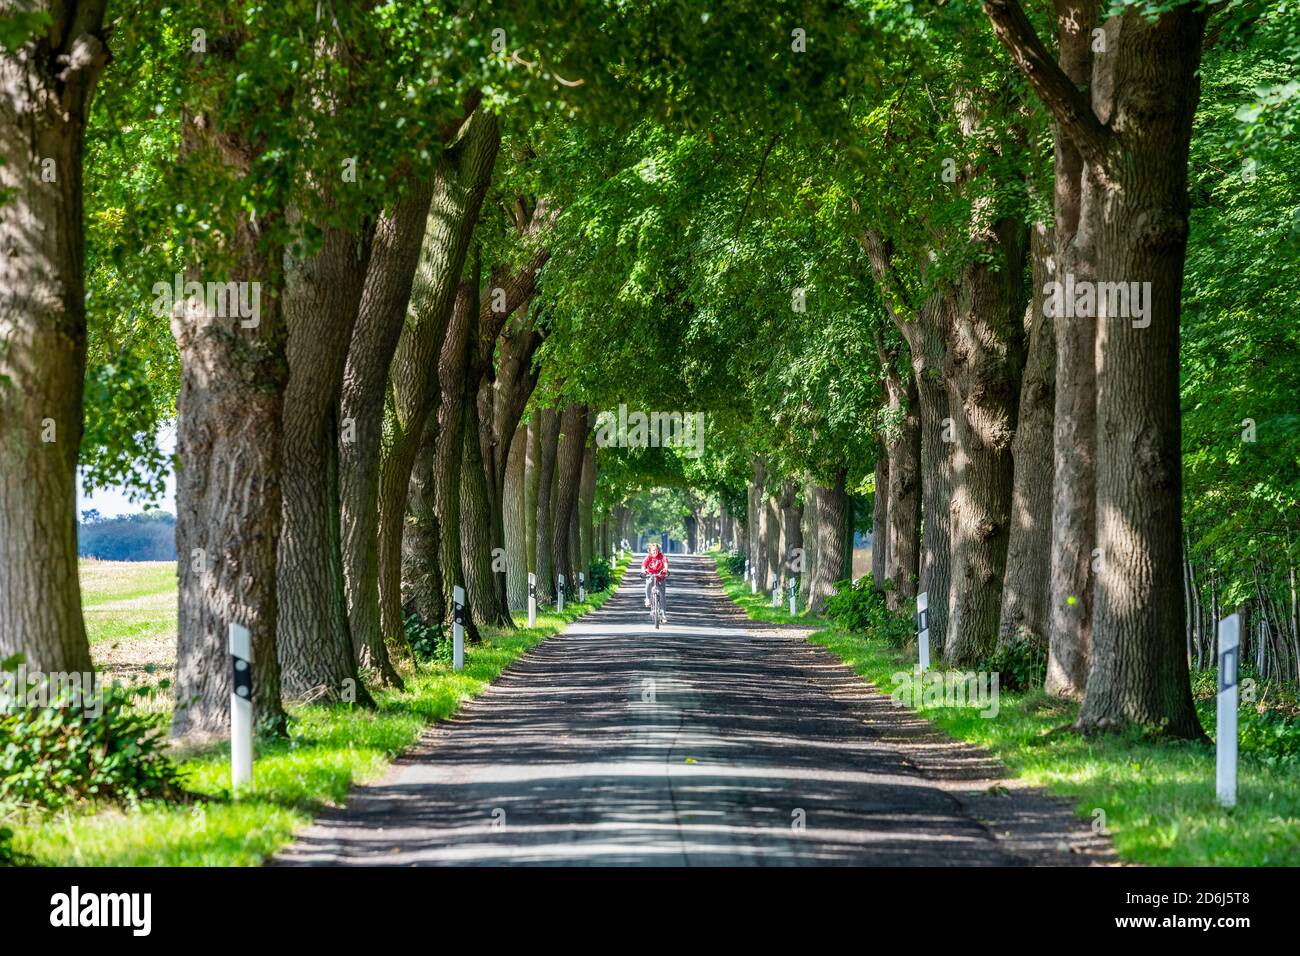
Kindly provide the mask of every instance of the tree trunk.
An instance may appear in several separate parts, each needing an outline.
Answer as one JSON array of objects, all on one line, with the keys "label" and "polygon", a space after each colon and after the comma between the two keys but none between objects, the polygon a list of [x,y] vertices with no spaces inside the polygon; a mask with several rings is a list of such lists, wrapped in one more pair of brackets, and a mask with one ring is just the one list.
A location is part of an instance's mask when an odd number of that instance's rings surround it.
[{"label": "tree trunk", "polygon": [[[438,380],[447,370],[443,357],[448,328],[466,293],[458,291],[470,241],[492,173],[500,140],[496,118],[479,105],[469,114],[435,170],[433,196],[411,292],[409,312],[393,358],[379,469],[379,570],[381,621],[385,637],[402,647],[401,590],[401,540],[412,466],[428,420],[441,398],[445,405],[448,394],[455,395],[460,406],[450,422],[454,432],[444,444],[442,433],[446,426],[439,419],[437,493],[438,503],[459,498],[459,477],[450,473],[460,466],[463,440],[463,377],[469,363],[468,340],[478,313],[478,263],[473,270],[472,310],[466,314],[465,342],[453,367],[462,377],[447,387]],[[453,538],[459,523],[440,509],[444,602],[450,613],[452,587],[463,583],[458,544]],[[466,637],[476,639],[472,618],[467,621]]]},{"label": "tree trunk", "polygon": [[514,610],[527,609],[527,578],[528,574],[526,504],[525,486],[526,480],[525,465],[528,440],[528,425],[519,424],[510,444],[503,490],[503,526],[505,538],[508,606]]},{"label": "tree trunk", "polygon": [[[465,570],[462,562],[460,538],[464,531],[461,512],[461,474],[468,409],[466,379],[470,365],[471,333],[476,324],[479,306],[478,295],[480,278],[476,259],[471,275],[460,283],[452,316],[441,344],[436,373],[441,392],[441,399],[436,411],[436,422],[434,479],[436,512],[441,531],[440,542],[444,610],[444,625],[450,628],[453,622],[454,588],[465,587]],[[466,640],[478,641],[474,614],[466,614],[464,619]]]},{"label": "tree trunk", "polygon": [[872,584],[875,591],[883,593],[885,589],[885,582],[888,577],[889,535],[888,508],[889,462],[886,454],[883,448],[878,448],[874,471],[873,516],[872,521]]},{"label": "tree trunk", "polygon": [[921,493],[920,483],[921,453],[920,414],[917,386],[911,375],[898,375],[887,360],[886,384],[891,410],[897,418],[897,432],[887,444],[888,498],[886,519],[888,556],[887,567],[892,586],[887,597],[888,606],[895,611],[909,608],[916,597],[920,566]]},{"label": "tree trunk", "polygon": [[997,632],[1009,534],[1013,470],[1010,444],[1015,432],[1020,377],[1024,361],[1023,335],[1025,228],[1015,220],[1001,220],[976,239],[988,254],[965,267],[952,308],[946,363],[955,438],[950,516],[952,577],[945,661],[951,668],[975,665],[993,648]]},{"label": "tree trunk", "polygon": [[[1049,55],[1016,0],[985,0],[996,33],[1084,162],[1075,247],[1083,250],[1093,270],[1084,280],[1098,283],[1093,307],[1076,310],[1096,316],[1096,473],[1097,575],[1093,598],[1090,665],[1079,723],[1085,730],[1129,722],[1160,727],[1175,737],[1203,737],[1192,702],[1182,638],[1183,596],[1175,566],[1181,544],[1181,425],[1178,386],[1178,357],[1182,275],[1188,229],[1187,162],[1193,117],[1199,94],[1199,62],[1208,9],[1193,5],[1177,6],[1149,19],[1130,9],[1104,25],[1105,54],[1094,63],[1091,99]],[[1120,289],[1145,297],[1145,310],[1120,297]],[[1070,370],[1061,361],[1057,377]]]},{"label": "tree trunk", "polygon": [[540,429],[537,423],[537,415],[534,413],[533,420],[528,423],[525,450],[524,499],[524,511],[526,538],[525,547],[526,566],[529,573],[537,572],[537,517],[538,499],[537,490],[539,477],[540,449]]},{"label": "tree trunk", "polygon": [[442,530],[437,513],[436,480],[437,415],[430,415],[426,421],[424,435],[416,453],[408,488],[407,515],[402,534],[402,598],[404,615],[415,614],[424,626],[437,630],[442,629],[447,618],[442,575]]},{"label": "tree trunk", "polygon": [[565,407],[561,421],[562,436],[559,442],[556,471],[557,495],[554,522],[554,556],[556,575],[564,574],[566,583],[566,599],[576,586],[576,556],[572,548],[571,531],[577,510],[583,460],[586,445],[588,416],[586,405],[571,403]]},{"label": "tree trunk", "polygon": [[766,469],[760,456],[755,456],[752,463],[753,476],[748,489],[748,516],[747,525],[748,547],[752,579],[759,583],[760,590],[768,576],[767,552],[764,544],[765,508],[763,504],[765,497]]},{"label": "tree trunk", "polygon": [[851,551],[846,557],[845,550],[846,542],[851,542],[851,506],[846,489],[846,473],[840,469],[830,487],[822,486],[817,495],[818,511],[816,526],[817,544],[817,558],[815,576],[809,601],[809,610],[815,614],[825,613],[825,598],[834,592],[836,583],[843,579],[842,571],[846,561],[851,561]]},{"label": "tree trunk", "polygon": [[478,386],[467,382],[465,402],[465,426],[463,432],[463,456],[460,471],[460,548],[462,565],[464,569],[469,610],[476,624],[513,629],[514,624],[496,587],[493,550],[495,534],[486,473],[483,460],[479,421]]},{"label": "tree trunk", "polygon": [[817,572],[818,555],[817,546],[818,534],[820,486],[814,480],[807,480],[804,487],[803,526],[801,533],[804,551],[804,566],[800,583],[800,605],[807,608],[811,598],[812,588]]},{"label": "tree trunk", "polygon": [[1028,348],[1021,388],[1017,430],[1012,445],[1013,471],[1012,515],[997,642],[1002,647],[1018,639],[1046,647],[1050,628],[1050,572],[1052,547],[1053,427],[1056,348],[1052,317],[1045,315],[1043,289],[1051,281],[1053,241],[1049,227],[1039,222],[1031,228],[1032,281],[1030,303],[1024,316]]},{"label": "tree trunk", "polygon": [[[585,447],[582,469],[579,499],[579,519],[580,547],[579,570],[582,574],[589,576],[594,547],[593,538],[593,515],[597,473],[596,446],[593,440],[588,440]],[[593,423],[589,418],[588,427],[589,433]]]},{"label": "tree trunk", "polygon": [[[21,653],[29,671],[88,673],[93,668],[82,614],[77,561],[76,467],[82,435],[86,336],[82,170],[85,125],[93,89],[109,55],[101,37],[105,3],[29,4],[23,8],[47,13],[52,21],[23,46],[0,55],[0,235],[0,467],[0,659]],[[45,177],[47,164],[53,167],[54,177]]]},{"label": "tree trunk", "polygon": [[341,547],[339,484],[339,411],[344,367],[362,293],[373,235],[372,227],[362,226],[358,234],[326,225],[319,251],[310,258],[288,264],[284,305],[289,375],[284,401],[282,530],[278,550],[278,616],[277,641],[283,693],[288,697],[373,703],[360,682],[348,622]]},{"label": "tree trunk", "polygon": [[1178,575],[1182,535],[1182,479],[1179,350],[1181,291],[1188,227],[1187,162],[1193,117],[1199,95],[1199,61],[1207,10],[1188,6],[1164,13],[1154,25],[1131,13],[1106,22],[1109,53],[1100,71],[1107,80],[1095,86],[1094,105],[1107,118],[1124,154],[1105,165],[1105,174],[1086,178],[1081,216],[1094,242],[1098,283],[1149,283],[1146,317],[1100,315],[1097,324],[1096,516],[1099,557],[1092,623],[1093,653],[1079,722],[1085,727],[1104,727],[1123,722],[1162,727],[1174,737],[1204,737],[1193,705],[1182,633],[1184,599]]},{"label": "tree trunk", "polygon": [[539,605],[552,605],[556,599],[556,566],[554,554],[554,542],[557,525],[553,523],[552,504],[552,492],[555,481],[556,459],[560,425],[559,411],[552,407],[538,409],[539,455],[537,473],[536,507],[535,511],[536,541],[535,559],[537,600]]},{"label": "tree trunk", "polygon": [[341,405],[340,480],[342,549],[352,645],[358,664],[373,669],[384,683],[399,687],[403,684],[389,660],[380,625],[378,579],[378,468],[388,370],[403,325],[433,189],[427,182],[418,182],[377,222],[371,256],[344,374]]}]

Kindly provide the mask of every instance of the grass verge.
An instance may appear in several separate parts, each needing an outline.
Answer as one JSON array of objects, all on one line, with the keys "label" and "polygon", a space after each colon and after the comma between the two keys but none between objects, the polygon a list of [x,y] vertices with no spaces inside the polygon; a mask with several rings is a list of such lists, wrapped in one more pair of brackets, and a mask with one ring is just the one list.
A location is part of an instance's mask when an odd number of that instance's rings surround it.
[{"label": "grass verge", "polygon": [[233,800],[229,791],[229,749],[224,743],[191,755],[181,763],[188,789],[206,798],[189,805],[151,801],[126,809],[85,806],[51,815],[13,814],[0,822],[14,828],[13,850],[36,865],[121,866],[224,866],[257,865],[285,844],[324,807],[342,803],[353,785],[382,777],[394,757],[413,745],[428,725],[452,715],[463,700],[478,696],[514,659],[612,597],[626,567],[626,560],[615,569],[613,586],[581,603],[567,605],[563,613],[539,612],[536,627],[507,632],[483,629],[483,643],[466,648],[464,670],[455,673],[446,663],[422,664],[408,676],[405,691],[380,691],[373,711],[341,704],[291,706],[291,731],[286,740],[259,741],[252,785]]},{"label": "grass verge", "polygon": [[[972,708],[926,707],[922,716],[954,738],[983,746],[998,757],[1013,775],[1073,801],[1077,813],[1107,827],[1120,857],[1130,862],[1170,866],[1294,866],[1300,863],[1300,791],[1294,763],[1276,762],[1243,753],[1239,762],[1238,807],[1228,811],[1218,806],[1215,796],[1215,754],[1212,746],[1151,738],[1137,729],[1088,739],[1072,733],[1049,733],[1075,719],[1078,706],[1051,698],[1039,691],[1020,693],[1001,692],[997,717],[988,720]],[[718,565],[725,592],[755,620],[799,622],[817,629],[809,640],[824,647],[886,694],[897,684],[894,675],[910,670],[915,661],[915,647],[894,648],[868,635],[841,631],[823,619],[791,617],[787,612],[774,612],[768,600],[750,595],[744,580]],[[1203,726],[1214,729],[1214,700],[1203,694],[1196,702]]]}]

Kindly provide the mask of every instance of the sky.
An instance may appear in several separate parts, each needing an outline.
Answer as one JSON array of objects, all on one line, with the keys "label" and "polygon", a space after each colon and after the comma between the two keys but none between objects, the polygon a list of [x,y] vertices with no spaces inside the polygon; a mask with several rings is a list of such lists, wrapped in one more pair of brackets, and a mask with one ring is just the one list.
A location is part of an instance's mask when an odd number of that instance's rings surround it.
[{"label": "sky", "polygon": [[[115,488],[97,489],[91,497],[84,493],[80,472],[77,483],[77,513],[79,517],[86,510],[97,509],[104,518],[141,513],[148,503],[154,508],[176,514],[174,472],[167,475],[164,495],[154,502],[130,501],[124,491]],[[156,437],[159,448],[169,455],[174,454],[176,449],[176,430],[174,422],[162,425]]]}]

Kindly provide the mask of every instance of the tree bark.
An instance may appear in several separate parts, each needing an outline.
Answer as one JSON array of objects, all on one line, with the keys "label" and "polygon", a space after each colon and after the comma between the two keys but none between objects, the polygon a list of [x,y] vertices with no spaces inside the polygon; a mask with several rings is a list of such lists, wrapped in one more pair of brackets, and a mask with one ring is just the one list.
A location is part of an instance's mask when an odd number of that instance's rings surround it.
[{"label": "tree bark", "polygon": [[508,605],[512,610],[527,609],[527,580],[528,570],[527,547],[526,497],[525,493],[526,475],[525,465],[528,442],[528,425],[519,424],[510,444],[503,490],[503,518],[506,552]]},{"label": "tree bark", "polygon": [[432,194],[432,183],[418,182],[378,219],[370,260],[344,374],[341,403],[340,478],[342,550],[349,619],[354,654],[360,666],[372,668],[381,681],[395,687],[403,684],[390,662],[380,625],[378,579],[378,467],[388,372],[405,317]]},{"label": "tree bark", "polygon": [[804,487],[803,525],[802,536],[804,551],[804,568],[800,585],[800,605],[807,608],[811,598],[813,585],[817,572],[818,554],[817,547],[820,501],[820,487],[814,480],[807,480]]},{"label": "tree bark", "polygon": [[851,507],[846,489],[846,473],[841,469],[830,486],[822,486],[818,493],[817,540],[817,558],[815,576],[809,601],[809,610],[815,614],[825,613],[825,598],[834,592],[836,583],[843,579],[842,571],[846,561],[851,561],[851,552],[846,557],[845,544],[851,541]]},{"label": "tree bark", "polygon": [[[582,469],[579,498],[579,521],[580,543],[579,572],[589,576],[591,562],[593,557],[594,541],[593,519],[597,472],[596,446],[593,440],[589,439],[585,447]],[[595,423],[589,416],[588,425],[588,434]]]},{"label": "tree bark", "polygon": [[[0,55],[0,217],[0,425],[0,659],[21,653],[30,671],[87,673],[93,667],[82,614],[77,561],[76,467],[82,435],[86,337],[82,169],[85,127],[93,91],[109,55],[102,37],[104,2],[48,3],[30,4],[29,11],[48,13],[52,21],[18,49]],[[48,164],[54,168],[53,180],[43,175]]]},{"label": "tree bark", "polygon": [[[443,584],[444,626],[451,628],[454,605],[454,588],[466,586],[460,539],[464,532],[461,510],[461,474],[469,399],[466,380],[469,370],[472,332],[476,326],[479,307],[478,294],[480,280],[477,257],[471,274],[459,284],[452,316],[442,341],[435,374],[441,391],[441,399],[436,411],[435,457],[434,472],[435,508],[440,529],[440,560]],[[466,640],[479,640],[473,613],[467,613],[464,618]]]},{"label": "tree bark", "polygon": [[[918,590],[927,593],[931,648],[936,657],[943,652],[947,627],[951,563],[950,517],[952,466],[952,435],[948,393],[944,372],[949,301],[944,291],[932,292],[914,311],[905,303],[896,271],[893,246],[872,229],[861,238],[891,318],[909,344],[920,415],[922,526],[922,544]],[[923,276],[927,263],[920,266]]]},{"label": "tree bark", "polygon": [[552,516],[552,491],[555,479],[556,459],[560,425],[560,416],[556,408],[546,407],[538,410],[539,454],[537,473],[538,486],[536,491],[535,530],[536,543],[535,558],[537,599],[539,606],[553,604],[556,599],[556,566],[554,554],[554,536],[556,528]]},{"label": "tree bark", "polygon": [[[481,105],[470,112],[435,169],[433,196],[411,292],[410,307],[392,362],[379,467],[379,570],[381,623],[385,637],[399,647],[404,646],[401,609],[401,539],[413,463],[428,420],[442,395],[445,404],[448,394],[459,396],[460,407],[450,421],[455,433],[443,443],[443,422],[439,420],[437,494],[439,504],[459,497],[459,480],[447,472],[460,466],[463,438],[463,377],[448,388],[440,385],[439,376],[446,371],[443,346],[453,314],[460,306],[458,289],[471,238],[491,176],[501,137],[496,118]],[[448,613],[452,607],[451,587],[463,583],[458,544],[450,539],[460,523],[441,510],[443,595]],[[478,277],[475,263],[473,309],[465,316],[468,324],[478,316]],[[466,638],[477,639],[471,618],[467,622]],[[462,377],[469,362],[462,351],[459,366]]]},{"label": "tree bark", "polygon": [[1090,665],[1079,723],[1083,729],[1100,729],[1123,723],[1158,726],[1175,737],[1203,737],[1192,702],[1181,630],[1184,597],[1175,568],[1181,545],[1181,425],[1178,386],[1178,353],[1182,277],[1188,229],[1187,163],[1193,116],[1199,95],[1199,66],[1207,9],[1179,5],[1148,20],[1131,9],[1104,24],[1106,51],[1094,64],[1090,99],[1052,59],[1015,0],[985,0],[996,33],[1084,162],[1077,246],[1086,251],[1094,270],[1090,280],[1145,292],[1145,316],[1132,309],[1092,308],[1096,316],[1096,510],[1098,557],[1092,621]]},{"label": "tree bark", "polygon": [[443,629],[447,617],[442,572],[442,529],[437,515],[436,466],[438,424],[436,415],[431,414],[426,421],[424,434],[417,450],[408,487],[407,515],[402,534],[402,598],[404,615],[415,614],[424,626],[437,630]]},{"label": "tree bark", "polygon": [[583,460],[588,434],[588,417],[586,405],[571,403],[564,408],[561,420],[562,437],[559,442],[556,471],[557,492],[554,525],[554,561],[557,575],[563,574],[566,582],[566,600],[576,587],[576,558],[572,546],[572,528],[577,510]]},{"label": "tree bark", "polygon": [[877,449],[877,456],[874,468],[874,484],[872,528],[872,584],[875,591],[883,593],[889,572],[888,558],[889,550],[888,493],[889,481],[889,461],[883,446]]},{"label": "tree bark", "polygon": [[[177,671],[173,735],[206,737],[227,732],[232,681],[227,630],[232,622],[246,626],[252,635],[254,715],[264,732],[285,732],[277,649],[277,543],[281,525],[283,448],[283,398],[287,378],[286,333],[282,305],[283,210],[271,208],[252,216],[243,211],[233,214],[220,263],[196,255],[187,270],[189,280],[242,284],[257,307],[250,316],[213,314],[234,311],[227,303],[181,302],[173,310],[170,323],[182,365],[178,400],[177,537],[179,564]],[[249,177],[258,152],[255,135],[233,118],[227,126],[218,101],[212,114],[186,114],[182,120],[182,152],[186,159],[220,163],[235,178]],[[233,34],[220,55],[235,57],[240,42]]]},{"label": "tree bark", "polygon": [[[463,455],[460,473],[460,499],[461,503],[460,538],[461,559],[464,570],[469,608],[476,624],[512,629],[514,624],[497,588],[493,567],[495,531],[480,437],[479,418],[480,408],[474,386],[467,383],[465,405],[466,420],[463,435]],[[485,404],[491,404],[489,394]]]},{"label": "tree bark", "polygon": [[1025,320],[1028,349],[1021,387],[1017,429],[1012,444],[1013,472],[1012,513],[997,642],[1002,647],[1018,639],[1046,647],[1050,628],[1050,575],[1052,544],[1053,426],[1056,353],[1053,319],[1045,314],[1043,288],[1051,280],[1053,243],[1050,226],[1040,223],[1031,228],[1032,287]]},{"label": "tree bark", "polygon": [[341,546],[339,483],[339,408],[345,364],[361,298],[373,236],[373,223],[361,225],[357,233],[326,225],[319,251],[307,259],[289,262],[284,303],[289,374],[284,401],[282,530],[278,550],[278,644],[283,694],[296,699],[347,700],[369,705],[373,703],[360,681],[348,621]]},{"label": "tree bark", "polygon": [[1026,240],[1024,225],[1011,219],[999,221],[977,240],[990,257],[978,259],[964,269],[953,306],[945,371],[949,386],[955,438],[950,516],[952,577],[945,661],[951,668],[975,665],[992,649],[997,633],[1010,523],[1012,477],[1011,441],[1015,431],[1020,377],[1024,362],[1023,327],[1023,275]]},{"label": "tree bark", "polygon": [[921,455],[921,427],[918,391],[912,374],[900,374],[895,367],[898,358],[885,350],[882,337],[877,334],[877,348],[884,373],[891,423],[896,423],[885,444],[888,474],[885,525],[887,529],[887,573],[892,585],[887,594],[887,605],[894,611],[910,607],[916,597],[920,566],[921,492],[920,483]]}]

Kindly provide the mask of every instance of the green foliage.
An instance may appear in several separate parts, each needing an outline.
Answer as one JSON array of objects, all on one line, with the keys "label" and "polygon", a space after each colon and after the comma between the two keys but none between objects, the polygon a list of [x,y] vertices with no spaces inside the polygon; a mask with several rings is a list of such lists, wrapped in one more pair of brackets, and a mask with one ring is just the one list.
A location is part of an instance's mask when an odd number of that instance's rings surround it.
[{"label": "green foliage", "polygon": [[1042,687],[1045,680],[1047,657],[1047,648],[1043,643],[1029,639],[1016,638],[997,648],[978,665],[978,670],[985,673],[997,673],[999,677],[999,687],[1003,690],[1018,692],[1030,691]]},{"label": "green foliage", "polygon": [[744,554],[738,550],[732,548],[722,560],[723,565],[730,574],[738,576],[743,574],[746,560]]},{"label": "green foliage", "polygon": [[1300,716],[1274,708],[1261,709],[1251,704],[1242,704],[1238,719],[1238,736],[1241,753],[1251,753],[1266,764],[1279,766],[1300,764]]},{"label": "green foliage", "polygon": [[915,633],[912,620],[907,613],[890,611],[886,604],[885,595],[874,590],[870,576],[866,574],[856,582],[845,580],[836,583],[834,592],[826,598],[826,616],[835,626],[847,631],[867,634],[895,647],[900,647],[912,639]]},{"label": "green foliage", "polygon": [[416,613],[411,613],[404,619],[404,630],[406,639],[414,656],[420,661],[450,663],[454,656],[454,641],[452,635],[445,630],[441,622],[431,626]]},{"label": "green foliage", "polygon": [[587,572],[588,593],[599,593],[607,590],[612,582],[612,570],[609,560],[602,555],[594,555],[591,560]]},{"label": "green foliage", "polygon": [[90,700],[66,691],[42,707],[13,698],[0,711],[0,803],[55,809],[83,800],[101,800],[131,804],[147,798],[175,798],[182,794],[180,773],[166,754],[162,715],[147,713],[134,706],[139,695],[150,692],[146,688],[126,689],[114,684]]}]

